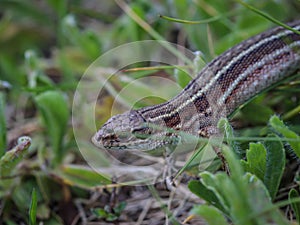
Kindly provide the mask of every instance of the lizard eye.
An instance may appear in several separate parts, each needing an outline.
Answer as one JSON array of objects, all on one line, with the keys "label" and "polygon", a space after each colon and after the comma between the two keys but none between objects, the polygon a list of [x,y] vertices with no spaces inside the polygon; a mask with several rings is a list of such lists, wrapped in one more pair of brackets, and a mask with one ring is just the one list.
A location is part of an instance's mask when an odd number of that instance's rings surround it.
[{"label": "lizard eye", "polygon": [[122,132],[118,133],[117,137],[121,140],[128,140],[130,137],[130,133],[128,132]]},{"label": "lizard eye", "polygon": [[133,129],[132,132],[135,137],[141,139],[146,139],[150,136],[151,132],[152,131],[148,128],[135,128],[137,129]]}]

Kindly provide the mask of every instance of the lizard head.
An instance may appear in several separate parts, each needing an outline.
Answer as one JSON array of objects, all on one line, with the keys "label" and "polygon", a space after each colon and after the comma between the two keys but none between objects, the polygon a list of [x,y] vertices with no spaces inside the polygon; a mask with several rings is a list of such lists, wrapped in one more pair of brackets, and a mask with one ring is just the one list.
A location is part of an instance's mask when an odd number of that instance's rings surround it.
[{"label": "lizard head", "polygon": [[152,129],[148,125],[145,119],[135,110],[131,110],[122,114],[116,115],[112,117],[99,129],[97,133],[93,136],[92,141],[96,146],[103,149],[114,150],[127,150],[131,149],[144,150],[150,150],[154,149],[159,148],[162,143],[158,141],[150,141],[151,138],[153,138],[152,133]]}]

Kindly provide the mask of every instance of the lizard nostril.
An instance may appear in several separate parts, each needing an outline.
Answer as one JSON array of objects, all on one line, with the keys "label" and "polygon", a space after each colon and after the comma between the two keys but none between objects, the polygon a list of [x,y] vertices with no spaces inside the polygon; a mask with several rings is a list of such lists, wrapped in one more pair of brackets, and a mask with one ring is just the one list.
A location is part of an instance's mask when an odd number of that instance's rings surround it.
[{"label": "lizard nostril", "polygon": [[97,132],[91,139],[92,143],[96,145],[97,146],[98,146],[101,140],[101,136],[97,134],[99,133]]}]

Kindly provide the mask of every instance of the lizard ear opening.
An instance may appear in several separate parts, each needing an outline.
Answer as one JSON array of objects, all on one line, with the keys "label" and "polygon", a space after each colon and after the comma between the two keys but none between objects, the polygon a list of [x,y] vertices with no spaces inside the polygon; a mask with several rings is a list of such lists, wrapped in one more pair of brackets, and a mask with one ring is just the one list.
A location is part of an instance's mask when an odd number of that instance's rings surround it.
[{"label": "lizard ear opening", "polygon": [[134,136],[139,139],[147,139],[152,132],[151,133],[151,128],[148,127],[148,123],[147,122],[140,113],[134,110],[133,110],[131,111],[130,112],[130,117],[131,131]]},{"label": "lizard ear opening", "polygon": [[151,130],[149,128],[145,127],[140,127],[142,128],[136,128],[132,130],[132,134],[137,138],[142,139],[147,139],[151,134]]}]

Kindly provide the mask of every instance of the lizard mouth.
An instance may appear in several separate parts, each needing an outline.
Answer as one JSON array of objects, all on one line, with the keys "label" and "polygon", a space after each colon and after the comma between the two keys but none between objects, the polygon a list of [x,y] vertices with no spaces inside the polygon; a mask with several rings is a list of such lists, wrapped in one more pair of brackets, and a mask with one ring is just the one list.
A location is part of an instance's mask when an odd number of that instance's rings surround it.
[{"label": "lizard mouth", "polygon": [[[99,130],[93,137],[92,135],[91,141],[95,146],[101,149],[110,150],[123,150],[127,148],[126,145],[122,145],[122,144],[115,140],[116,144],[115,146],[113,143],[113,141],[107,141],[103,135],[102,137],[100,133],[99,135]],[[117,136],[113,135],[111,136],[115,137]]]},{"label": "lizard mouth", "polygon": [[104,148],[104,146],[101,140],[101,139],[97,133],[96,134],[92,136],[91,141],[94,145],[100,148]]}]

